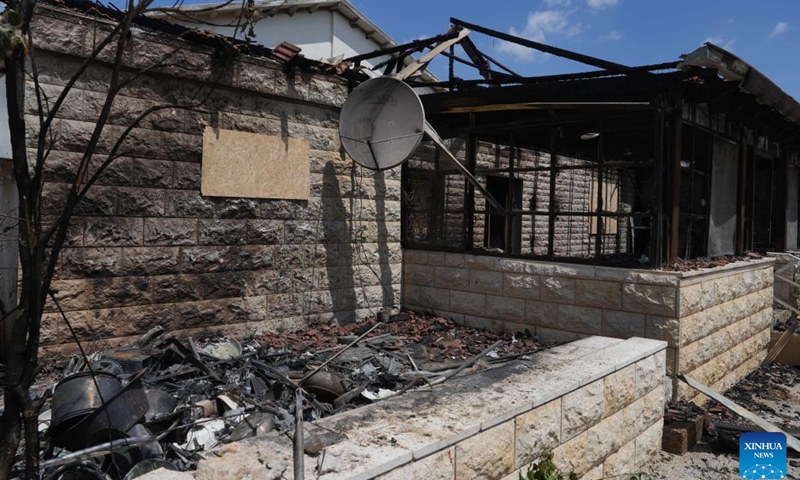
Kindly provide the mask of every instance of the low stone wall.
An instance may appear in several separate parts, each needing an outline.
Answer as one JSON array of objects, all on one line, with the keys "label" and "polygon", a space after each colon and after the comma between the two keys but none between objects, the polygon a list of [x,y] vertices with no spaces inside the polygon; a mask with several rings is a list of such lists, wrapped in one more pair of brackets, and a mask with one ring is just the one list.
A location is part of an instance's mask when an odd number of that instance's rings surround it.
[{"label": "low stone wall", "polygon": [[[545,340],[565,342],[589,335],[601,335],[620,338],[641,337],[667,341],[667,374],[674,378],[681,372],[722,391],[756,368],[766,353],[772,314],[772,258],[733,263],[722,267],[688,272],[669,272],[580,265],[412,250],[404,253],[403,306],[453,318],[456,322],[498,330],[533,330]],[[667,387],[672,398],[688,400],[697,392],[674,380]]]},{"label": "low stone wall", "polygon": [[[320,442],[324,451],[318,459],[305,455],[305,478],[405,480],[409,479],[448,480],[473,478],[513,480],[546,450],[553,449],[556,463],[565,471],[573,471],[589,480],[637,472],[660,451],[663,419],[666,342],[635,338],[627,340],[593,336],[536,354],[531,360],[512,362],[501,367],[452,380],[431,389],[425,388],[309,424],[306,443]],[[195,474],[196,479],[239,478],[293,478],[292,440],[276,434],[232,444],[206,454]],[[318,464],[328,466],[319,472]]]},{"label": "low stone wall", "polygon": [[[679,328],[680,334],[678,345],[671,356],[668,350],[667,370],[669,375],[686,374],[710,386],[717,391],[725,391],[759,366],[765,357],[769,344],[773,313],[773,282],[772,259],[747,262],[739,262],[715,269],[697,272],[686,272],[681,275],[680,282]],[[681,399],[692,399],[697,403],[702,403],[707,399],[682,382],[674,380],[674,397]]]}]

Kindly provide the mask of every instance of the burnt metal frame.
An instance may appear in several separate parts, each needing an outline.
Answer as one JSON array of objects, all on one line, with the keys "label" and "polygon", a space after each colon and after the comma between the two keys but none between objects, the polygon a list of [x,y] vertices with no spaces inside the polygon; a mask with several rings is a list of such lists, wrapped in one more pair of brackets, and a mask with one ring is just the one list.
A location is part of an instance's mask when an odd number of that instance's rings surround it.
[{"label": "burnt metal frame", "polygon": [[[688,213],[690,230],[694,223],[694,172],[690,171],[689,212],[681,212],[681,194],[683,125],[705,130],[714,135],[729,136],[715,128],[702,127],[682,117],[684,97],[680,86],[676,87],[678,76],[661,75],[657,80],[654,71],[678,68],[679,62],[632,67],[543,44],[451,18],[455,29],[445,34],[451,36],[462,27],[500,39],[600,68],[600,71],[538,77],[522,77],[482,52],[467,38],[459,43],[470,60],[457,57],[452,46],[449,55],[449,81],[419,84],[410,81],[414,86],[445,87],[452,91],[463,87],[506,86],[512,89],[487,100],[486,95],[497,94],[499,89],[483,89],[479,99],[470,98],[470,91],[456,99],[461,110],[449,108],[451,112],[462,112],[468,114],[469,124],[466,128],[450,127],[457,136],[467,137],[467,170],[475,176],[478,135],[546,125],[546,119],[477,126],[475,112],[492,111],[481,107],[496,101],[498,110],[504,108],[503,101],[507,98],[519,108],[562,108],[558,103],[526,106],[516,93],[520,86],[542,84],[542,89],[536,94],[540,98],[563,98],[566,92],[558,82],[626,77],[632,89],[638,91],[634,75],[642,75],[661,82],[662,94],[644,110],[655,111],[653,161],[630,165],[620,162],[605,162],[601,137],[597,143],[597,165],[559,165],[560,126],[551,126],[550,163],[547,167],[524,167],[515,165],[513,140],[508,169],[494,169],[491,173],[508,173],[510,190],[516,173],[550,171],[549,207],[546,211],[536,208],[518,210],[508,201],[504,213],[506,230],[518,215],[531,215],[535,238],[535,220],[540,214],[548,218],[547,258],[555,258],[554,243],[555,225],[557,216],[591,216],[597,220],[597,235],[594,247],[594,264],[601,261],[605,218],[650,218],[650,265],[654,268],[676,263],[679,258],[681,218]],[[741,119],[749,118],[748,126],[753,129],[756,116],[745,114],[752,107],[762,111],[763,107],[729,89],[706,103],[730,113],[739,148],[737,195],[736,254],[753,247],[754,203],[753,184],[746,179],[754,172],[757,141],[748,142],[751,136]],[[654,169],[657,192],[652,212],[605,212],[603,202],[603,169],[649,166]],[[560,212],[555,210],[556,177],[560,171],[581,168],[585,170],[597,169],[597,205],[593,212]],[[484,213],[475,211],[474,186],[465,180],[462,240],[462,251],[473,251],[475,214]],[[614,91],[605,89],[606,84],[598,84],[602,93],[594,99],[576,99],[587,107],[605,109],[598,117],[599,123],[613,116],[607,108],[638,108],[630,102],[616,100]],[[768,115],[773,120],[763,127],[771,131],[777,128],[779,140],[793,144],[799,136],[796,126],[773,114],[774,105],[757,115]],[[362,56],[357,60],[399,52],[402,57],[428,47],[443,35]],[[778,224],[779,249],[785,241],[786,200],[788,196],[788,181],[785,174],[777,192],[781,212]],[[466,80],[454,78],[455,61],[477,69],[482,79]],[[684,66],[684,73],[690,72],[701,81],[719,78],[713,68],[697,68],[690,63]],[[441,94],[430,97],[435,113],[447,113],[452,98],[444,98]],[[759,93],[773,85],[760,77],[747,85]],[[706,203],[703,248],[708,246],[710,197]],[[779,156],[772,156],[786,174],[788,158],[785,152]],[[712,154],[705,179],[709,196],[713,161]],[[628,89],[622,88],[631,99],[637,99],[640,93],[630,94]],[[411,246],[404,229],[403,238],[404,246]],[[620,236],[618,227],[616,249],[619,254]],[[492,64],[506,72],[493,71]],[[409,169],[404,167],[404,185]],[[726,128],[730,127],[729,119],[723,119]],[[692,238],[687,237],[687,249]],[[506,231],[507,243],[511,237]]]},{"label": "burnt metal frame", "polygon": [[[498,173],[507,174],[510,187],[517,178],[517,173],[549,171],[549,201],[547,209],[516,209],[511,202],[506,202],[505,212],[488,209],[476,209],[474,188],[471,183],[465,181],[464,208],[459,212],[443,209],[434,213],[441,215],[448,213],[462,213],[464,220],[462,227],[460,247],[451,247],[411,242],[405,229],[402,240],[405,248],[422,248],[432,250],[471,253],[493,254],[475,246],[475,220],[481,215],[502,215],[506,231],[506,252],[494,254],[508,257],[557,260],[590,263],[617,263],[603,261],[604,231],[605,219],[614,217],[618,220],[638,218],[651,218],[651,225],[660,208],[656,207],[655,213],[639,212],[605,211],[603,187],[603,170],[622,167],[649,168],[656,169],[658,161],[624,162],[605,162],[602,139],[597,139],[597,162],[580,165],[559,165],[558,159],[561,152],[561,126],[551,126],[550,162],[548,166],[518,167],[515,155],[517,147],[513,134],[508,146],[509,168],[495,168],[477,169],[478,134],[466,135],[466,166],[473,176],[487,176]],[[559,211],[556,206],[557,176],[560,172],[573,170],[596,171],[598,186],[596,208],[584,211]],[[597,225],[594,247],[594,258],[563,257],[555,253],[555,229],[557,217],[584,217],[595,218]],[[511,236],[508,231],[517,216],[530,216],[533,231],[532,240],[536,238],[535,229],[536,216],[548,217],[547,243],[547,255],[504,253],[509,251]],[[661,267],[660,255],[654,255],[659,235],[650,234],[651,267]],[[405,165],[402,178],[404,191],[408,188],[411,177],[417,170]],[[666,129],[655,124],[656,136],[663,136]],[[663,112],[654,116],[656,123],[665,121]],[[404,203],[403,227],[409,214]],[[469,114],[471,126],[475,127],[475,114]],[[663,140],[655,145],[655,150],[664,149]],[[664,205],[664,198],[656,198],[655,205]],[[620,229],[618,226],[616,252],[619,248]],[[664,157],[654,150],[654,158]],[[415,214],[424,214],[429,212],[416,210]],[[437,169],[437,175],[445,175]]]}]

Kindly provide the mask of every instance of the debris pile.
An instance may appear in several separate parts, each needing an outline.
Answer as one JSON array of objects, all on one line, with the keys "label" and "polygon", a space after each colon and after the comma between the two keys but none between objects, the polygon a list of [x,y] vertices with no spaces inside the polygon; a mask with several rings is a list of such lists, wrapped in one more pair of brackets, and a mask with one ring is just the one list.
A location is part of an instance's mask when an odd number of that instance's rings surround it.
[{"label": "debris pile", "polygon": [[776,364],[764,365],[744,378],[724,394],[726,398],[744,408],[753,415],[752,419],[745,418],[715,400],[711,400],[701,408],[692,403],[674,402],[667,405],[665,412],[664,436],[662,446],[664,450],[677,455],[683,455],[695,445],[704,441],[715,451],[735,453],[739,450],[739,438],[744,432],[764,431],[753,421],[755,417],[766,420],[790,435],[800,438],[800,405],[795,401],[800,395],[800,367]]},{"label": "debris pile", "polygon": [[706,416],[704,410],[693,403],[681,402],[670,402],[666,407],[664,418],[664,426],[662,440],[662,450],[677,455],[683,455],[702,440]]},{"label": "debris pile", "polygon": [[221,443],[236,441],[274,431],[291,432],[300,424],[396,395],[411,389],[441,383],[462,372],[488,368],[494,364],[529,355],[543,348],[536,336],[527,331],[504,335],[457,325],[447,319],[397,311],[384,311],[374,318],[344,326],[318,325],[293,334],[266,334],[240,342],[233,339],[180,339],[168,337],[160,327],[150,331],[132,346],[74,357],[67,363],[47,365],[45,379],[39,381],[45,405],[40,415],[41,471],[47,479],[89,478],[129,480],[158,469],[185,470],[194,469],[203,452]]},{"label": "debris pile", "polygon": [[739,261],[744,261],[763,258],[763,256],[757,252],[746,252],[742,255],[722,255],[711,258],[703,257],[699,257],[695,259],[686,260],[682,260],[665,268],[664,271],[671,271],[684,272],[701,269],[719,267]]},{"label": "debris pile", "polygon": [[[796,396],[800,389],[800,368],[776,364],[767,366],[763,366],[743,379],[735,386],[726,392],[727,397],[756,415],[769,420],[789,434],[800,438],[800,417],[798,413],[800,406],[795,403]],[[751,422],[737,415],[724,406],[711,401],[708,409],[709,417],[713,420],[714,430],[709,432],[722,450],[738,451],[738,439],[743,432],[761,430]]]}]

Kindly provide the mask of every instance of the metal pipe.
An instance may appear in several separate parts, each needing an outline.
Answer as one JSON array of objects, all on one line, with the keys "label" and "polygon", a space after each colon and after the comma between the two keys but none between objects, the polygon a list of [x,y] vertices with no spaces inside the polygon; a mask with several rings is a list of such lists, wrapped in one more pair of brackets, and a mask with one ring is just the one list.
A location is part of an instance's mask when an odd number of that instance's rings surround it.
[{"label": "metal pipe", "polygon": [[682,105],[680,101],[673,111],[672,120],[672,153],[671,158],[672,164],[670,184],[671,189],[670,198],[670,217],[669,232],[668,255],[668,263],[671,265],[677,263],[678,257],[680,213],[681,168],[682,146]]},{"label": "metal pipe", "polygon": [[559,139],[560,129],[554,127],[551,132],[550,171],[549,185],[550,189],[549,194],[548,217],[548,256],[554,257],[555,229],[555,219],[556,221],[555,207],[556,177],[558,173],[556,168],[557,162],[557,154],[559,147]]},{"label": "metal pipe", "polygon": [[603,145],[602,122],[598,122],[598,131],[600,134],[597,138],[597,143],[596,148],[597,152],[598,170],[597,181],[598,185],[597,192],[596,225],[595,252],[595,257],[598,261],[602,255],[602,247],[604,231],[605,231],[604,218],[600,215],[604,208],[603,187],[603,170],[604,164]]},{"label": "metal pipe", "polygon": [[432,126],[426,121],[425,124],[424,131],[445,155],[462,173],[473,186],[479,190],[489,203],[499,211],[503,211],[504,209],[500,203],[492,196],[484,186],[480,184],[476,178],[472,174],[455,156],[444,143]]},{"label": "metal pipe", "polygon": [[664,142],[665,118],[663,98],[660,101],[660,107],[656,116],[655,135],[655,146],[654,157],[656,166],[655,170],[656,192],[655,207],[656,211],[654,228],[651,233],[650,244],[650,253],[651,267],[656,268],[660,268],[663,263],[663,214],[665,201],[664,200]]},{"label": "metal pipe", "polygon": [[45,469],[60,466],[76,460],[81,460],[93,458],[106,455],[113,452],[125,451],[137,447],[155,442],[158,437],[151,435],[149,436],[133,437],[114,440],[71,453],[49,460],[40,463],[40,468]]}]

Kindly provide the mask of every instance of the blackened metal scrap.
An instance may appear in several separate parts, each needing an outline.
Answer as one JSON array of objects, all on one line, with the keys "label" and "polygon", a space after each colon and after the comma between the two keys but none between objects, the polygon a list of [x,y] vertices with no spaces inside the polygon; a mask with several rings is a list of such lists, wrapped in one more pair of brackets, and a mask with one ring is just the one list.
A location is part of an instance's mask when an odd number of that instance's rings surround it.
[{"label": "blackened metal scrap", "polygon": [[40,468],[46,469],[64,465],[77,460],[84,460],[103,456],[113,452],[120,452],[152,443],[157,440],[156,436],[151,435],[142,437],[124,438],[115,440],[97,445],[52,459],[44,461],[40,463]]},{"label": "blackened metal scrap", "polygon": [[[207,355],[208,348],[229,343],[224,339],[201,339],[187,343],[173,338],[126,350],[123,358],[147,357],[146,369],[139,379],[143,382],[147,409],[135,429],[151,432],[157,443],[152,450],[161,461],[169,461],[178,471],[195,468],[201,448],[275,431],[288,434],[297,429],[298,415],[303,423],[302,450],[319,452],[323,435],[312,433],[314,420],[384,398],[388,392],[395,396],[410,379],[411,373],[417,377],[455,374],[475,363],[476,359],[495,349],[502,356],[527,354],[538,345],[529,334],[498,334],[456,325],[450,320],[404,312],[391,315],[384,312],[381,323],[374,317],[361,322],[339,327],[319,325],[288,335],[266,335],[242,344],[242,353],[231,358],[213,359]],[[121,450],[106,458],[117,457],[121,462],[101,474],[115,480],[121,480],[141,457],[138,448]],[[76,370],[107,363],[113,367],[118,363],[97,352],[90,361],[73,364]],[[420,370],[417,361],[427,362],[421,368],[435,368],[443,361],[448,372],[441,374]],[[424,359],[408,359],[420,341],[424,344]],[[204,436],[199,443],[190,441],[198,434]],[[55,450],[60,460],[68,452]],[[339,338],[347,340],[347,346],[336,343]],[[297,397],[303,398],[298,409]],[[139,436],[129,431],[128,437]],[[107,440],[96,436],[95,441]]]}]

